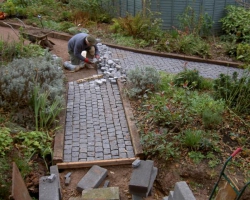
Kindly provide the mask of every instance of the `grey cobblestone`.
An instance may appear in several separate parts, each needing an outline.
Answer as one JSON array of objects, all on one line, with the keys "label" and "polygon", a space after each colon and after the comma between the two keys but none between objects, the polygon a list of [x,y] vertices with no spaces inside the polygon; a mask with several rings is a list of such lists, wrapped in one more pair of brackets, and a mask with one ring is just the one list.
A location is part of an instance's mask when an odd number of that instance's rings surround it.
[{"label": "grey cobblestone", "polygon": [[[85,82],[79,84],[75,82],[69,82],[68,87],[68,100],[66,108],[65,133],[64,160],[68,162],[77,161],[88,161],[104,159],[130,158],[134,157],[134,153],[129,130],[118,87],[118,84],[111,84],[108,80],[105,84],[97,85],[94,80],[93,81]],[[158,70],[175,74],[183,71],[184,66],[188,69],[195,69],[199,71],[200,75],[206,78],[217,78],[222,73],[232,75],[234,71],[242,74],[243,70],[219,65],[196,62],[182,60],[136,53],[119,49],[109,48],[112,55],[112,59],[119,59],[120,65],[125,72],[137,66],[150,66],[154,67]]]}]

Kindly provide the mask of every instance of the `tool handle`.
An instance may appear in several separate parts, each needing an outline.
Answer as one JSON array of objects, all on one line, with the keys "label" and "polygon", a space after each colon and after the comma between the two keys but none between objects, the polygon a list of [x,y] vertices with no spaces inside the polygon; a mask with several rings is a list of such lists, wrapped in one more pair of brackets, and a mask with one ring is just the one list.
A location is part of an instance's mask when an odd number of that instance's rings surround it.
[{"label": "tool handle", "polygon": [[242,149],[241,147],[237,148],[231,155],[231,157],[233,157],[239,153]]}]

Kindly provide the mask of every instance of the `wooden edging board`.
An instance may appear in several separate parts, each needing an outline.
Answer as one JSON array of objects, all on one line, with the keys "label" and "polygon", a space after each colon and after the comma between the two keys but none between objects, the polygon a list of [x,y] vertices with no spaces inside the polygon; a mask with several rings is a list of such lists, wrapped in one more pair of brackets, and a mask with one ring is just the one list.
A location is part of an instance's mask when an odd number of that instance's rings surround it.
[{"label": "wooden edging board", "polygon": [[103,160],[93,161],[75,162],[71,162],[57,163],[58,169],[72,169],[77,168],[92,167],[93,165],[104,166],[109,166],[122,165],[131,164],[137,159],[135,158],[127,158],[123,159],[119,159]]},{"label": "wooden edging board", "polygon": [[131,138],[134,150],[135,155],[136,157],[140,157],[142,159],[144,156],[141,144],[140,143],[140,139],[139,134],[137,130],[137,128],[134,121],[133,120],[134,118],[133,113],[131,108],[130,103],[127,97],[124,95],[123,90],[123,85],[120,80],[119,78],[117,81],[117,82],[124,109],[126,118],[127,120],[128,126],[130,133]]}]

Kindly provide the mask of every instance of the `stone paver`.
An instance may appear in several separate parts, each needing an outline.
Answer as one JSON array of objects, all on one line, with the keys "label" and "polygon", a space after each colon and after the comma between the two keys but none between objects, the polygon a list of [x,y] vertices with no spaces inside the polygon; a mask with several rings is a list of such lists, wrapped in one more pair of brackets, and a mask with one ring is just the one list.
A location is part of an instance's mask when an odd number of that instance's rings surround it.
[{"label": "stone paver", "polygon": [[100,85],[96,84],[94,80],[93,81],[85,82],[79,84],[75,82],[69,82],[68,91],[68,97],[66,117],[65,128],[64,158],[64,162],[90,161],[97,160],[104,160],[124,158],[133,158],[134,154],[133,147],[129,136],[129,131],[124,110],[122,105],[122,101],[119,92],[118,84],[111,84],[110,82]]},{"label": "stone paver", "polygon": [[188,69],[194,69],[198,70],[200,75],[206,78],[211,78],[213,79],[218,78],[219,74],[223,73],[231,75],[236,71],[240,74],[241,74],[243,70],[237,68],[229,67],[213,64],[204,63],[188,61],[184,60],[155,56],[128,51],[114,48],[109,48],[109,49],[112,53],[112,58],[115,59],[119,59],[121,63],[122,68],[126,70],[127,71],[137,66],[150,66],[154,67],[159,70],[175,74],[180,72],[184,70],[184,66]]},{"label": "stone paver", "polygon": [[[64,154],[63,161],[68,162],[87,161],[104,160],[128,158],[132,158],[135,156],[127,122],[120,95],[118,85],[114,84],[109,81],[103,84],[98,84],[94,81],[80,83],[74,82],[69,82],[68,91],[68,97],[66,117],[65,128]],[[151,66],[159,70],[175,74],[183,71],[185,66],[188,69],[194,69],[198,70],[200,75],[206,78],[216,79],[222,73],[231,75],[235,72],[237,72],[241,75],[243,71],[242,69],[235,68],[212,64],[196,62],[150,55],[133,52],[109,47],[110,56],[114,59],[118,59],[123,72],[132,69],[137,66]],[[99,69],[97,73],[101,73]]]}]

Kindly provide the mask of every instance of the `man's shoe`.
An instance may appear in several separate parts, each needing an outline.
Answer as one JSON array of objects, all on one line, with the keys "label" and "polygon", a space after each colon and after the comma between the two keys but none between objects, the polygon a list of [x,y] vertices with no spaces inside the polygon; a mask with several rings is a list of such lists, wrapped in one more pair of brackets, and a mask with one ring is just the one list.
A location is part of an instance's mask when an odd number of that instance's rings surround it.
[{"label": "man's shoe", "polygon": [[81,68],[79,65],[75,67],[74,72],[76,72],[80,70]]}]

